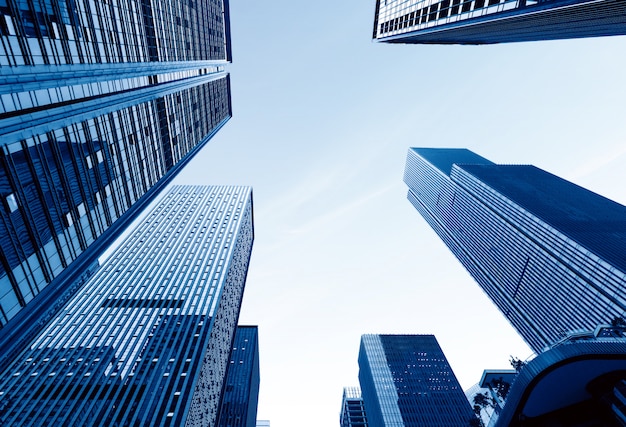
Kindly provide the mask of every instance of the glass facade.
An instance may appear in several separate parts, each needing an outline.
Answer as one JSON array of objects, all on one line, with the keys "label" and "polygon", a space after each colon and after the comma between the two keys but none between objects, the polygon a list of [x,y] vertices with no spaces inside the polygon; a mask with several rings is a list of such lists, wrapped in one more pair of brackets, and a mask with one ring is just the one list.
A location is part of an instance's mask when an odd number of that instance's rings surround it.
[{"label": "glass facade", "polygon": [[340,416],[340,427],[368,427],[367,417],[361,391],[358,387],[345,387],[343,393],[342,404]]},{"label": "glass facade", "polygon": [[475,416],[448,362],[434,335],[362,335],[359,355],[359,380],[368,421],[370,427],[466,427]]},{"label": "glass facade", "polygon": [[562,39],[626,34],[626,5],[620,0],[377,0],[373,36],[377,40],[393,43],[484,44],[508,42]]},{"label": "glass facade", "polygon": [[29,343],[0,375],[0,422],[3,426],[78,425],[160,425],[215,426],[238,318],[253,240],[252,193],[250,187],[220,187],[180,186],[173,188],[95,274],[79,290]]},{"label": "glass facade", "polygon": [[626,251],[626,207],[532,166],[522,165],[496,165],[466,149],[445,149],[411,148],[408,154],[404,180],[409,187],[408,198],[529,345],[538,353],[573,330],[582,329],[586,330],[608,322],[626,312],[626,300],[623,291],[626,280],[626,261],[623,256]]},{"label": "glass facade", "polygon": [[[70,283],[74,283],[102,252],[231,116],[230,81],[224,67],[230,61],[230,36],[227,1],[217,0],[58,0],[0,1],[0,225],[0,328],[13,318],[12,329],[31,328],[40,318],[51,316],[52,301],[64,296]],[[2,329],[0,343],[4,353],[22,339]],[[46,289],[37,308],[23,308]]]},{"label": "glass facade", "polygon": [[219,412],[217,427],[256,427],[256,420],[260,380],[258,337],[258,326],[238,326],[236,332],[226,376],[225,385]]}]

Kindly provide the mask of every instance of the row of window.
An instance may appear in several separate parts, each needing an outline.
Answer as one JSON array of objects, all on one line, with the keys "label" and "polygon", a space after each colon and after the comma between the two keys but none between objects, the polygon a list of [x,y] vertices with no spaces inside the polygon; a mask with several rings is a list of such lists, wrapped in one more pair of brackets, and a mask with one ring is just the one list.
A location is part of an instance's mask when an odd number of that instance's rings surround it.
[{"label": "row of window", "polygon": [[[151,303],[162,284],[153,271],[168,271],[178,263],[172,255],[183,249],[187,258],[202,258],[202,265],[207,264],[210,251],[194,251],[190,248],[157,248],[152,241],[169,232],[172,245],[185,238],[187,233],[199,233],[202,228],[226,217],[229,209],[217,209],[209,213],[217,205],[230,206],[230,200],[236,200],[234,209],[250,211],[250,190],[242,187],[228,195],[220,188],[213,188],[201,195],[193,196],[186,186],[173,189],[156,208],[158,215],[148,215],[150,225],[142,228],[142,238],[132,236],[133,245],[123,245],[107,263],[64,308],[37,339],[29,345],[30,351],[9,369],[10,374],[0,379],[0,394],[10,406],[0,415],[2,425],[37,423],[82,424],[87,413],[104,425],[119,423],[166,424],[180,422],[182,410],[194,393],[192,387],[202,366],[202,357],[228,357],[231,339],[213,334],[234,333],[234,324],[229,328],[214,326],[214,319],[204,315],[193,314],[194,308],[189,302],[197,288],[182,281],[172,281],[166,293],[178,298],[165,300],[170,306],[166,308],[161,302]],[[246,272],[224,271],[220,274],[221,294],[205,295],[199,303],[207,307],[221,300],[215,319],[232,318],[225,311],[238,310]],[[251,212],[241,224],[231,218],[225,230],[234,220],[239,243],[244,235],[248,235],[246,244],[230,246],[213,238],[214,245],[238,266],[236,257],[243,255],[246,270],[249,256]],[[143,276],[155,279],[146,281],[138,280],[146,286],[121,286],[119,278],[135,274],[136,258],[142,260]],[[223,377],[218,369],[211,378],[212,385],[202,390],[219,398]],[[144,248],[151,252],[159,252],[157,257],[145,257]],[[215,352],[205,356],[205,348],[216,346]],[[180,239],[172,238],[174,229],[181,230]],[[117,301],[111,303],[108,294],[116,292]],[[231,301],[236,307],[225,306],[223,301]],[[184,301],[186,308],[178,307],[177,301]],[[175,220],[164,221],[172,212]],[[199,212],[204,212],[202,221],[197,220]],[[187,203],[195,197],[200,203]],[[147,306],[139,300],[148,298]],[[219,266],[215,260],[213,270]],[[207,203],[212,192],[214,197]]]},{"label": "row of window", "polygon": [[[4,147],[0,159],[0,190],[5,206],[1,211],[0,231],[6,263],[0,266],[0,279],[7,275],[15,297],[3,299],[9,288],[0,281],[0,322],[4,323],[11,317],[84,250],[176,164],[187,155],[230,114],[229,83],[224,79],[213,81],[149,102],[130,107]],[[179,122],[178,136],[170,130]],[[8,265],[11,270],[5,271],[3,265]]]},{"label": "row of window", "polygon": [[214,0],[199,0],[193,3],[186,0],[158,1],[138,3],[132,0],[119,0],[107,3],[84,0],[74,0],[70,9],[64,0],[35,0],[27,2],[0,2],[0,65],[71,64],[164,61],[176,61],[226,59],[226,41],[222,2]]},{"label": "row of window", "polygon": [[386,21],[380,24],[379,32],[383,34],[438,20],[490,6],[496,5],[507,2],[515,1],[517,0],[444,0],[439,2],[420,8],[396,18]]}]

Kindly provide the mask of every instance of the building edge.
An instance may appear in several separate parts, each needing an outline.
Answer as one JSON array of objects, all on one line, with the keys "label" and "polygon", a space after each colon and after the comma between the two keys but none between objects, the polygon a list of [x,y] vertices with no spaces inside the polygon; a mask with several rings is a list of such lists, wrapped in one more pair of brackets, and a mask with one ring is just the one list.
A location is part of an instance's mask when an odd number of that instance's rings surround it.
[{"label": "building edge", "polygon": [[[25,306],[5,325],[0,330],[0,372],[7,368],[7,364],[12,360],[14,355],[21,351],[31,338],[44,327],[47,321],[63,307],[64,303],[76,293],[86,281],[83,276],[85,272],[90,270],[107,248],[117,240],[122,232],[131,225],[162,192],[180,172],[228,121],[231,117],[226,117],[207,135],[182,159],[178,162],[119,218],[81,254]],[[230,87],[230,79],[228,74],[227,78],[228,88],[229,109],[232,117],[232,107]]]}]

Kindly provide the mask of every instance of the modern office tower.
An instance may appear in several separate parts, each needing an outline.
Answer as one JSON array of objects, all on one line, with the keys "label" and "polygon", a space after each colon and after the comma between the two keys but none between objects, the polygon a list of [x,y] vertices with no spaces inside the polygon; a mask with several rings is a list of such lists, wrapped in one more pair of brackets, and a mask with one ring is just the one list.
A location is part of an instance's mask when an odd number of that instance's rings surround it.
[{"label": "modern office tower", "polygon": [[257,411],[260,381],[258,338],[258,326],[238,326],[236,332],[226,376],[224,391],[218,417],[217,427],[255,427]]},{"label": "modern office tower", "polygon": [[69,301],[0,375],[0,426],[72,425],[215,426],[216,419],[237,323],[253,240],[252,193],[250,187],[223,187],[179,186],[170,190],[97,272]]},{"label": "modern office tower", "polygon": [[[31,1],[0,1],[0,218],[0,328],[13,318],[11,327],[0,330],[0,346],[4,355],[20,337],[32,336],[35,319],[50,317],[55,312],[27,314],[37,306],[55,307],[50,301],[68,299],[74,283],[85,280],[84,274],[102,252],[231,116],[230,83],[224,66],[230,61],[230,37],[227,0],[126,0],[104,1],[71,0],[35,0]],[[30,304],[28,310],[22,310],[37,294],[42,304]]]},{"label": "modern office tower", "polygon": [[436,232],[529,345],[538,352],[573,330],[594,328],[622,316],[626,310],[624,287],[626,283],[626,207],[535,167],[527,165],[497,165],[466,149],[411,148],[408,154],[404,180],[409,187],[408,199]]},{"label": "modern office tower", "polygon": [[362,335],[359,356],[359,380],[368,423],[370,427],[466,427],[475,416],[447,360],[434,335]]},{"label": "modern office tower", "polygon": [[626,4],[621,0],[411,0],[377,0],[373,33],[374,40],[392,43],[439,44],[482,44],[591,37],[626,34]]},{"label": "modern office tower", "polygon": [[367,418],[360,388],[356,387],[345,387],[343,391],[342,404],[340,416],[340,427],[368,427]]}]

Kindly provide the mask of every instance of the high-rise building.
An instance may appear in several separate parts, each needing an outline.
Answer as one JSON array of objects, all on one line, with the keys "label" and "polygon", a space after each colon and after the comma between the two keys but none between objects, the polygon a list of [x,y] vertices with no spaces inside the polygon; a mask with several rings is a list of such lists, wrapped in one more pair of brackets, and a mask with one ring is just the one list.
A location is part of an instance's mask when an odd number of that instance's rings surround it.
[{"label": "high-rise building", "polygon": [[239,313],[253,240],[252,193],[250,187],[223,187],[179,186],[170,190],[95,274],[90,278],[0,375],[0,424],[4,426],[81,425],[215,426]]},{"label": "high-rise building", "polygon": [[533,166],[527,165],[497,165],[466,149],[411,148],[408,154],[404,180],[409,187],[408,199],[436,232],[529,345],[538,352],[575,329],[590,329],[622,316],[626,310],[626,301],[623,290],[626,283],[626,207]]},{"label": "high-rise building", "polygon": [[626,4],[621,0],[410,0],[377,0],[374,23],[373,36],[375,40],[392,43],[436,44],[482,44],[591,37],[626,34]]},{"label": "high-rise building", "polygon": [[359,356],[359,380],[368,423],[370,427],[466,427],[475,416],[441,348],[433,335],[362,335]]},{"label": "high-rise building", "polygon": [[256,420],[260,381],[258,335],[258,326],[238,326],[236,332],[230,357],[218,419],[216,427],[256,427]]},{"label": "high-rise building", "polygon": [[[230,36],[227,0],[127,0],[105,1],[71,0],[34,0],[13,2],[0,1],[0,247],[0,329],[12,319],[12,327],[0,330],[0,348],[5,352],[24,336],[32,336],[37,320],[54,315],[53,301],[64,301],[71,295],[72,283],[84,281],[85,271],[122,231],[231,117],[230,82],[224,66],[230,61]],[[53,311],[29,313],[42,305]],[[27,304],[37,295],[42,304]]]},{"label": "high-rise building", "polygon": [[356,387],[345,387],[343,391],[342,403],[340,417],[340,427],[368,427],[367,418],[360,388]]}]

